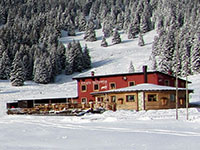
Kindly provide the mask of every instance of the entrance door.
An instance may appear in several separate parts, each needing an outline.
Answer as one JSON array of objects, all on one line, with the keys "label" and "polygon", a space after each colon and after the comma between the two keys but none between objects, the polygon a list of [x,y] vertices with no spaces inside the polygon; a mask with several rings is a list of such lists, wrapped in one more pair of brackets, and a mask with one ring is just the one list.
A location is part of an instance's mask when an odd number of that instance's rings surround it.
[{"label": "entrance door", "polygon": [[144,110],[145,106],[144,108],[144,92],[139,92],[138,95],[138,108],[139,112],[140,110]]}]

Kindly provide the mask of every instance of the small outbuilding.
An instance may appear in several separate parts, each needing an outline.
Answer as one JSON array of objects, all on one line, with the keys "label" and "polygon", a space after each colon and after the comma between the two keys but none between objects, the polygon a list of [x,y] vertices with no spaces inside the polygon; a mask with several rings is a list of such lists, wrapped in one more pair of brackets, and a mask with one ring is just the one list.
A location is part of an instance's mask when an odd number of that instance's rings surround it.
[{"label": "small outbuilding", "polygon": [[[110,90],[106,91],[96,92],[90,93],[95,97],[96,105],[95,107],[104,107],[105,109],[116,110],[124,109],[131,110],[138,110],[136,111],[142,110],[163,109],[171,109],[176,108],[176,87],[167,86],[163,86],[154,84],[145,83],[143,84],[139,84],[137,85],[124,88]],[[178,88],[178,107],[181,108],[185,108],[186,106],[186,88]],[[193,90],[189,89],[189,93],[193,92]]]}]

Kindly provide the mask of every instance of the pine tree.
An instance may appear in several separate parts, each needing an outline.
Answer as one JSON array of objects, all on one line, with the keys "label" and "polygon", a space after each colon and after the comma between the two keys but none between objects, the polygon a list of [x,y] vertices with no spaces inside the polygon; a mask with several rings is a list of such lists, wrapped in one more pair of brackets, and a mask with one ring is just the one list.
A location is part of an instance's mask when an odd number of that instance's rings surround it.
[{"label": "pine tree", "polygon": [[22,60],[22,56],[19,51],[16,54],[12,64],[12,69],[10,75],[10,79],[13,86],[20,86],[24,85],[25,78],[25,74],[24,70],[25,71],[23,62]]},{"label": "pine tree", "polygon": [[145,33],[149,31],[149,27],[148,20],[146,19],[148,19],[145,15],[144,13],[141,17],[140,26],[140,31],[141,33]]},{"label": "pine tree", "polygon": [[140,46],[144,46],[145,45],[143,37],[143,36],[140,32],[138,40],[138,45]]},{"label": "pine tree", "polygon": [[134,28],[133,24],[129,24],[128,27],[128,39],[131,39],[136,37],[136,33],[134,32]]},{"label": "pine tree", "polygon": [[92,42],[97,40],[96,35],[94,28],[94,23],[91,19],[90,22],[89,20],[87,25],[85,34],[84,38],[87,42],[88,41]]},{"label": "pine tree", "polygon": [[113,25],[111,21],[111,16],[109,15],[107,15],[105,19],[104,17],[102,32],[103,30],[104,35],[106,38],[111,36],[112,34],[113,29]]},{"label": "pine tree", "polygon": [[85,31],[86,29],[87,22],[84,14],[82,13],[80,13],[80,15],[78,19],[79,19],[78,22],[78,30],[81,31]]},{"label": "pine tree", "polygon": [[118,44],[121,43],[121,39],[119,34],[116,28],[113,33],[112,43],[114,44]]},{"label": "pine tree", "polygon": [[165,35],[165,41],[163,47],[162,45],[162,50],[160,54],[160,60],[158,64],[158,65],[160,69],[159,69],[161,72],[168,73],[169,70],[173,70],[172,69],[174,62],[172,61],[173,59],[172,55],[173,57],[175,52],[174,49],[175,51],[175,42],[174,33],[172,31],[168,31],[167,35]]},{"label": "pine tree", "polygon": [[126,32],[127,34],[130,27],[129,25],[132,23],[130,23],[131,21],[130,15],[130,11],[127,7],[128,11],[127,9],[124,13],[124,19],[123,28]]},{"label": "pine tree", "polygon": [[117,28],[118,30],[122,30],[123,29],[124,19],[122,13],[119,13],[117,17]]},{"label": "pine tree", "polygon": [[105,37],[103,36],[101,43],[102,48],[103,47],[107,47],[108,45],[108,44]]},{"label": "pine tree", "polygon": [[32,60],[28,55],[24,55],[23,58],[24,68],[25,72],[24,70],[25,74],[25,80],[31,80],[32,78],[32,72],[33,68],[32,64]]},{"label": "pine tree", "polygon": [[61,43],[59,41],[58,45],[57,50],[58,55],[57,53],[60,62],[61,68],[62,69],[64,69],[66,64],[65,65],[66,58],[66,54],[65,56],[66,50],[65,46]]},{"label": "pine tree", "polygon": [[84,69],[92,68],[91,67],[91,58],[89,54],[89,48],[88,50],[87,46],[86,44],[83,52],[84,65]]},{"label": "pine tree", "polygon": [[129,26],[128,31],[128,38],[130,39],[131,38],[135,38],[135,37],[140,31],[140,18],[139,14],[135,14],[133,21]]},{"label": "pine tree", "polygon": [[134,73],[135,71],[135,69],[131,60],[129,67],[129,73]]},{"label": "pine tree", "polygon": [[[49,58],[48,54],[43,54],[43,56],[41,56],[37,58],[36,59],[34,63],[34,81],[37,83],[46,84],[51,82],[52,80],[52,70],[53,72],[50,62],[50,56]],[[45,57],[47,59],[43,59],[44,55]]]},{"label": "pine tree", "polygon": [[82,49],[80,43],[80,42],[73,41],[72,43],[68,44],[68,47],[66,55],[66,64],[65,73],[68,74],[72,74],[74,72],[82,72],[82,71],[84,68],[84,61]]},{"label": "pine tree", "polygon": [[73,52],[72,54],[73,48],[72,47],[72,43],[69,43],[66,51],[66,55],[65,68],[65,74],[68,75],[72,74],[73,72],[73,58],[74,60],[73,56]]},{"label": "pine tree", "polygon": [[11,66],[10,61],[10,60],[6,51],[4,51],[3,54],[2,58],[0,58],[0,79],[9,79],[10,75]]},{"label": "pine tree", "polygon": [[83,66],[84,62],[82,49],[80,43],[81,42],[78,42],[73,44],[74,46],[73,54],[74,54],[73,70],[75,72],[82,72],[83,68],[84,70],[84,64]]},{"label": "pine tree", "polygon": [[140,31],[141,33],[145,33],[149,31],[151,28],[151,19],[150,21],[151,15],[151,9],[149,8],[149,4],[148,3],[144,5],[144,8],[142,14],[140,18]]},{"label": "pine tree", "polygon": [[191,49],[191,62],[192,66],[191,67],[194,74],[199,73],[200,73],[200,34],[199,32],[195,34],[195,37],[193,45]]}]

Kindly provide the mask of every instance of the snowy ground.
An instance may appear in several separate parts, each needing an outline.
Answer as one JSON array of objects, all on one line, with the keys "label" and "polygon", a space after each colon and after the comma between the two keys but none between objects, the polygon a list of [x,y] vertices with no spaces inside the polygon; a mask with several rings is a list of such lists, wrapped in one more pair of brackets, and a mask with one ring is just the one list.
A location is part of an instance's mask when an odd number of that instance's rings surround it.
[{"label": "snowy ground", "polygon": [[67,149],[72,150],[108,150],[161,150],[175,150],[179,149],[184,150],[194,150],[199,149],[200,143],[199,144],[200,134],[200,119],[199,112],[195,109],[190,109],[190,121],[185,121],[185,109],[179,110],[180,120],[178,121],[175,120],[175,110],[168,110],[141,112],[128,111],[106,112],[101,115],[93,115],[89,114],[81,117],[60,117],[24,116],[5,116],[0,119],[0,150],[11,150],[13,149],[18,150],[63,150]]},{"label": "snowy ground", "polygon": [[[76,81],[72,81],[72,76],[89,75],[92,70],[98,75],[103,74],[123,73],[128,72],[128,68],[131,60],[133,63],[136,71],[142,71],[142,66],[150,64],[149,57],[151,53],[151,48],[154,36],[156,33],[152,31],[144,35],[146,45],[142,47],[137,46],[137,39],[131,40],[127,39],[127,35],[122,33],[122,43],[117,45],[111,45],[111,38],[107,39],[109,46],[106,48],[100,47],[102,35],[99,29],[97,35],[98,40],[95,42],[86,42],[92,58],[92,69],[86,71],[80,74],[77,73],[70,76],[60,75],[56,78],[56,83],[46,85],[36,84],[30,81],[26,82],[24,87],[12,87],[9,81],[4,81],[0,80],[0,150],[60,150],[68,149],[71,150],[100,150],[104,149],[115,150],[166,150],[173,149],[192,150],[199,149],[200,145],[199,141],[200,137],[200,113],[198,109],[192,108],[189,111],[189,121],[186,120],[185,109],[179,109],[179,121],[175,120],[175,110],[143,111],[139,112],[131,111],[106,112],[101,115],[93,115],[89,114],[81,117],[64,117],[58,116],[54,117],[36,116],[10,116],[6,115],[6,102],[19,99],[36,98],[61,97],[66,97],[77,96],[77,92]],[[189,80],[193,82],[189,87],[195,89],[191,97],[191,102],[196,102],[200,101],[200,75],[189,76]],[[64,37],[60,40],[66,44],[74,39],[79,40],[82,46],[86,45],[83,39],[83,33],[79,33],[76,37]]]}]

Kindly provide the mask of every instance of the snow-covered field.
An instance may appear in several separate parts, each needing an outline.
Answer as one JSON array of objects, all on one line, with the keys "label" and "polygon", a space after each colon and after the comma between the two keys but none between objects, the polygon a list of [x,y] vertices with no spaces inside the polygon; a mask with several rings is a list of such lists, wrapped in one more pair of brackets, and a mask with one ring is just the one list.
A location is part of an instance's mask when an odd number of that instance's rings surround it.
[{"label": "snow-covered field", "polygon": [[185,120],[185,109],[179,110],[180,120],[178,121],[175,120],[175,110],[166,110],[142,112],[128,111],[106,112],[100,115],[89,114],[81,117],[69,117],[53,116],[49,117],[35,116],[3,116],[0,120],[0,149],[5,150],[55,150],[99,150],[149,150],[198,150],[200,145],[199,141],[200,137],[200,117],[197,109],[190,109],[191,118],[190,122]]},{"label": "snow-covered field", "polygon": [[[144,35],[144,39],[146,44],[143,48],[137,45],[137,39],[131,40],[127,39],[127,34],[121,33],[122,43],[117,45],[111,45],[111,38],[107,39],[109,47],[105,48],[100,46],[101,40],[101,30],[97,30],[97,42],[86,42],[92,58],[92,69],[86,71],[80,74],[77,73],[70,76],[60,75],[56,78],[56,83],[46,85],[36,84],[29,81],[25,82],[25,86],[21,87],[12,87],[9,81],[4,81],[0,80],[0,150],[60,150],[68,149],[71,150],[100,150],[104,149],[115,150],[150,150],[171,149],[194,150],[199,149],[200,145],[199,141],[200,137],[200,113],[198,109],[192,107],[189,111],[189,120],[186,120],[186,109],[179,109],[179,121],[175,120],[175,110],[143,111],[139,112],[129,111],[106,112],[100,115],[94,115],[88,114],[82,117],[44,116],[10,116],[6,115],[6,102],[19,99],[57,97],[66,97],[77,96],[77,92],[76,81],[71,80],[73,76],[85,75],[89,75],[91,71],[95,71],[95,75],[106,74],[121,73],[128,72],[130,61],[132,61],[136,71],[142,71],[142,66],[150,64],[149,57],[151,53],[151,48],[154,36],[156,33],[152,31]],[[189,76],[189,80],[193,83],[188,87],[194,89],[194,92],[191,96],[191,101],[194,102],[200,101],[200,75]],[[82,46],[86,45],[83,39],[84,33],[78,33],[76,37],[64,37],[60,39],[65,44],[74,39],[79,40]],[[149,70],[151,69],[149,65]]]}]

